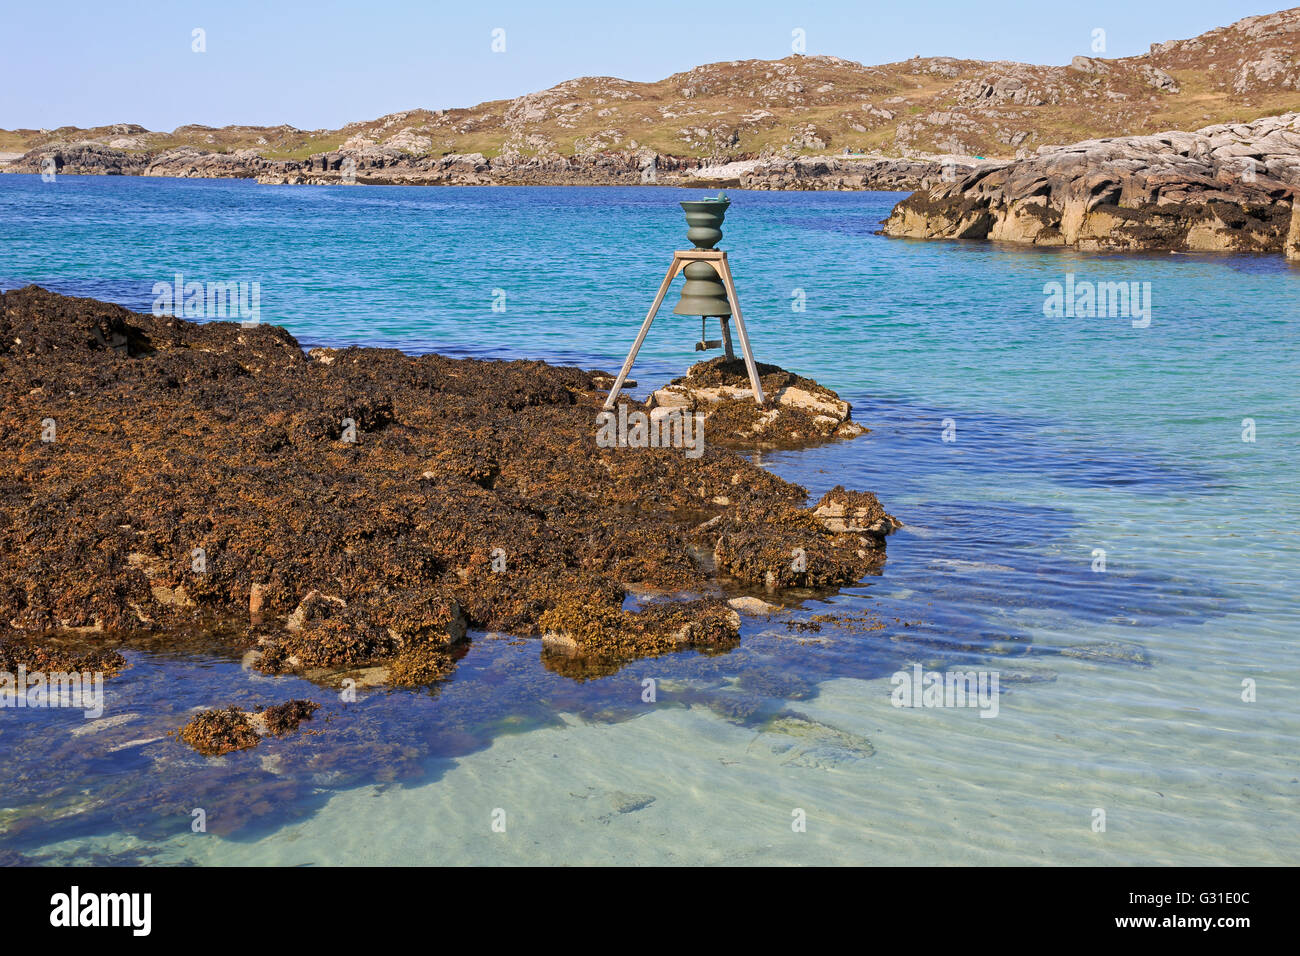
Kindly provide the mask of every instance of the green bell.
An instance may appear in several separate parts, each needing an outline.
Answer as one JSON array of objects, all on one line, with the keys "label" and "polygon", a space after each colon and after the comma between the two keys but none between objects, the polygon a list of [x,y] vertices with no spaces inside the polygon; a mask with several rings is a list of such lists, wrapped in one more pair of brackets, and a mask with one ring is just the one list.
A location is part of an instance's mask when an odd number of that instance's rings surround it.
[{"label": "green bell", "polygon": [[731,316],[732,312],[724,285],[711,264],[707,262],[690,262],[683,269],[685,281],[682,287],[680,300],[673,310],[674,314],[705,317],[724,316]]},{"label": "green bell", "polygon": [[[679,302],[673,310],[674,314],[707,317],[723,317],[732,315],[725,288],[717,272],[709,262],[691,262],[682,270],[685,278]],[[688,224],[687,236],[698,249],[712,249],[722,238],[721,226],[730,201],[720,194],[719,198],[681,202]]]}]

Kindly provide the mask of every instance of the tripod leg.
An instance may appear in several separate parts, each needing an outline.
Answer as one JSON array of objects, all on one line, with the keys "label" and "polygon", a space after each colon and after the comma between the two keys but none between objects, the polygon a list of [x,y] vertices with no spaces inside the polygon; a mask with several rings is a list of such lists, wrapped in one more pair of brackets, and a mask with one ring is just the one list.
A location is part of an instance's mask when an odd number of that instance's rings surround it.
[{"label": "tripod leg", "polygon": [[673,261],[660,287],[652,305],[642,325],[638,335],[604,404],[604,410],[612,410],[631,368],[637,353],[642,344],[679,268],[679,261],[675,255]]},{"label": "tripod leg", "polygon": [[726,287],[736,325],[750,380],[754,391],[757,404],[762,407],[766,401],[760,382],[739,303],[734,283],[727,260],[724,258],[719,260],[716,266]]},{"label": "tripod leg", "polygon": [[735,357],[730,332],[728,317],[724,316],[719,317],[725,352],[726,361],[734,361]]}]

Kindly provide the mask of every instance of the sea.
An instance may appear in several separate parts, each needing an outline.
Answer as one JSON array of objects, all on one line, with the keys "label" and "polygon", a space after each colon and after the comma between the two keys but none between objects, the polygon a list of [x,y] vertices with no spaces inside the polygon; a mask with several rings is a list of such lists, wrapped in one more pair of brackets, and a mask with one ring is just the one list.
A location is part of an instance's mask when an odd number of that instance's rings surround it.
[{"label": "sea", "polygon": [[[832,594],[794,595],[777,614],[744,617],[740,645],[724,655],[687,652],[632,663],[610,676],[580,680],[548,668],[538,640],[475,631],[452,681],[428,690],[363,689],[346,701],[335,688],[247,671],[225,642],[196,635],[126,650],[129,668],[105,683],[102,716],[65,709],[0,709],[0,855],[39,864],[757,864],[991,865],[1294,864],[1300,860],[1300,615],[1295,594],[1300,574],[1300,267],[1274,255],[1107,254],[984,243],[893,240],[877,233],[901,193],[732,191],[723,235],[756,356],[836,389],[870,433],[798,451],[752,452],[751,460],[818,496],[836,485],[873,492],[900,521],[881,572]],[[150,311],[161,287],[181,281],[255,283],[260,322],[286,326],[304,347],[363,345],[484,358],[528,358],[617,372],[686,228],[679,201],[711,194],[682,188],[269,186],[237,180],[0,175],[0,290],[32,284]],[[295,696],[323,705],[300,733],[219,758],[202,758],[170,734],[198,708],[279,703]],[[671,315],[672,291],[631,373],[640,396],[701,360],[699,319]],[[926,693],[967,681],[985,694]],[[104,409],[129,427],[131,409]]]}]

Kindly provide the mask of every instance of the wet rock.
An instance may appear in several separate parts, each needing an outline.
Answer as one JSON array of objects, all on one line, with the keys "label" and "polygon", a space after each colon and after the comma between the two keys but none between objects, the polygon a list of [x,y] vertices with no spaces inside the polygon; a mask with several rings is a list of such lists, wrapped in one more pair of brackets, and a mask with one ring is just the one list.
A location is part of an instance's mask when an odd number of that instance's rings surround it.
[{"label": "wet rock", "polygon": [[728,605],[734,609],[744,614],[757,615],[767,615],[779,610],[779,606],[753,596],[738,596],[728,600]]},{"label": "wet rock", "polygon": [[689,602],[650,604],[636,613],[608,607],[593,607],[581,602],[565,602],[546,612],[541,619],[545,642],[550,648],[587,656],[632,659],[679,648],[730,644],[739,636],[739,615],[722,602],[714,600],[698,600]]},{"label": "wet rock", "polygon": [[713,544],[713,561],[717,570],[743,584],[760,585],[770,590],[792,587],[818,588],[833,587],[850,579],[856,580],[878,569],[883,562],[882,537],[851,532],[838,533],[830,530],[813,514],[806,510],[781,506],[737,508],[707,532]]},{"label": "wet rock", "polygon": [[115,650],[39,641],[22,635],[0,640],[0,672],[15,674],[21,666],[29,673],[98,673],[110,678],[126,667],[126,659]]},{"label": "wet rock", "polygon": [[899,520],[886,513],[874,494],[867,492],[855,492],[838,485],[820,499],[814,509],[814,515],[826,529],[837,534],[844,533],[868,534],[881,538],[902,526]]},{"label": "wet rock", "polygon": [[386,682],[395,686],[417,687],[431,685],[447,678],[455,670],[455,658],[443,648],[434,645],[423,644],[404,648],[392,659],[387,668]]},{"label": "wet rock", "polygon": [[250,587],[249,608],[249,616],[250,624],[255,626],[264,623],[264,609],[266,605],[268,588],[265,584],[255,583]]},{"label": "wet rock", "polygon": [[154,600],[163,605],[181,608],[189,608],[194,607],[194,602],[190,597],[183,585],[172,588],[154,584],[150,589]]},{"label": "wet rock", "polygon": [[[312,701],[297,699],[251,712],[242,711],[235,707],[213,709],[199,713],[177,732],[180,738],[203,756],[218,756],[256,746],[263,736],[282,736],[295,732],[303,721],[310,720],[320,705]],[[144,739],[135,743],[150,742]]]},{"label": "wet rock", "polygon": [[261,721],[267,734],[281,736],[297,730],[301,722],[310,720],[321,705],[308,700],[295,699],[282,704],[269,707],[260,712]]}]

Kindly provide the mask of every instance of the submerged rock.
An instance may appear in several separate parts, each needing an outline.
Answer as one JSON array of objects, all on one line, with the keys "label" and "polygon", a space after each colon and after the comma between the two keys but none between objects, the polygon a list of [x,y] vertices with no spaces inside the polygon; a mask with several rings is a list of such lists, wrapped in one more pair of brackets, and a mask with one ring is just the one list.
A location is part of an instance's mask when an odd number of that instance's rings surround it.
[{"label": "submerged rock", "polygon": [[307,700],[295,699],[282,704],[269,707],[257,715],[267,734],[279,736],[296,731],[302,721],[310,719],[319,708],[320,704]]},{"label": "submerged rock", "polygon": [[874,756],[875,748],[869,739],[828,725],[795,711],[784,711],[774,716],[763,725],[762,731],[750,746],[751,752],[757,749],[766,750],[784,766],[829,770],[858,762]]},{"label": "submerged rock", "polygon": [[1145,667],[1151,666],[1151,658],[1147,651],[1140,645],[1134,643],[1121,641],[1105,641],[1087,644],[1071,645],[1060,650],[1061,656],[1097,663],[1127,663]]}]

